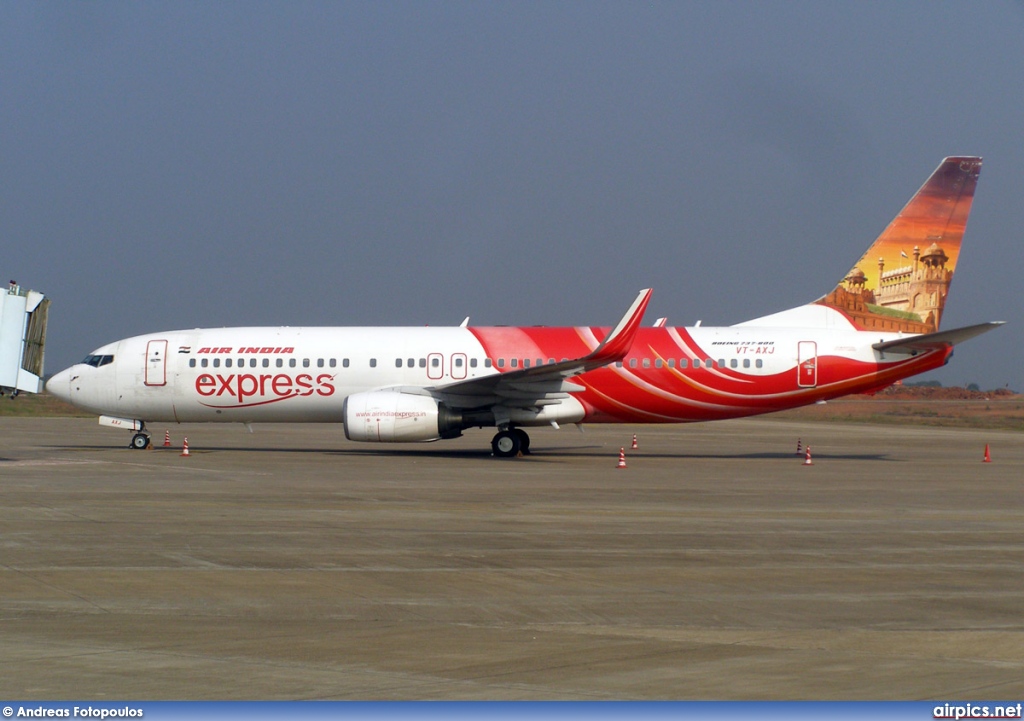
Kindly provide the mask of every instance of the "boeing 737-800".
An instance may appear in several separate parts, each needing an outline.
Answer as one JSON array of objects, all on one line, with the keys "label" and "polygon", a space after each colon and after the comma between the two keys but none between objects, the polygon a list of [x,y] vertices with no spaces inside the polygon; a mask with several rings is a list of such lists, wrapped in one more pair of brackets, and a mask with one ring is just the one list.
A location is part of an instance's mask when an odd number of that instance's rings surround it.
[{"label": "boeing 737-800", "polygon": [[947,157],[849,272],[827,295],[807,305],[726,327],[668,327],[661,318],[654,327],[640,327],[652,291],[642,290],[615,328],[567,327],[260,327],[179,330],[139,336],[104,345],[48,381],[47,391],[79,407],[101,415],[101,424],[132,430],[132,448],[149,446],[148,422],[341,422],[349,440],[373,442],[431,441],[456,437],[472,427],[497,427],[491,446],[495,456],[508,457],[529,452],[530,439],[523,428],[568,423],[676,423],[741,417],[791,408],[854,393],[873,391],[947,363],[955,344],[998,326],[998,321],[940,332],[939,327],[980,171],[980,157]]}]

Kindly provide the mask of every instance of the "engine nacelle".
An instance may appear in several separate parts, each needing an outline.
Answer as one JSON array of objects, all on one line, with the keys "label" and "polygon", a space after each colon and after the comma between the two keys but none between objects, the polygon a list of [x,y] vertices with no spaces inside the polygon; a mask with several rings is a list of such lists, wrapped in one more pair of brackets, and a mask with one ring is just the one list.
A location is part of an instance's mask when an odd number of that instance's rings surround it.
[{"label": "engine nacelle", "polygon": [[475,414],[472,420],[464,414],[450,409],[430,396],[416,395],[392,391],[371,391],[348,396],[344,402],[343,411],[345,435],[349,440],[376,442],[404,442],[427,441],[458,437],[463,429],[475,425],[493,424],[493,414]]}]

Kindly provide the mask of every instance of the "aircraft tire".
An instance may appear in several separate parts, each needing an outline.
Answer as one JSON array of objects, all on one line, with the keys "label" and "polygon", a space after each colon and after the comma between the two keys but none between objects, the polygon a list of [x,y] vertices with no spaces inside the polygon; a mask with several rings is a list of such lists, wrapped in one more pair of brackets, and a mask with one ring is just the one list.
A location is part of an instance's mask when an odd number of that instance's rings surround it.
[{"label": "aircraft tire", "polygon": [[136,433],[132,438],[130,442],[130,448],[137,450],[143,450],[149,447],[151,440],[149,435],[142,433]]},{"label": "aircraft tire", "polygon": [[514,430],[505,430],[497,433],[493,438],[491,443],[492,447],[492,452],[495,457],[506,458],[516,457],[521,452],[521,447],[520,438]]},{"label": "aircraft tire", "polygon": [[520,452],[525,455],[530,455],[530,437],[525,431],[519,428],[516,428],[511,430],[519,439]]}]

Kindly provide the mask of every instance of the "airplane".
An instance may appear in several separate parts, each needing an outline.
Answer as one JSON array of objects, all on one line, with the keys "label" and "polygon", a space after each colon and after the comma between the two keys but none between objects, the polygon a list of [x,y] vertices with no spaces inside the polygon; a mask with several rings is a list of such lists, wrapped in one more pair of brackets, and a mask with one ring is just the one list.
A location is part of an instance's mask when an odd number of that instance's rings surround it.
[{"label": "airplane", "polygon": [[379,443],[448,440],[471,428],[496,427],[491,446],[494,457],[514,457],[530,453],[530,438],[524,428],[572,423],[677,423],[745,417],[806,405],[854,393],[876,392],[899,380],[940,367],[949,361],[954,345],[1001,325],[1000,320],[945,331],[939,328],[981,168],[981,157],[947,157],[833,290],[812,303],[725,327],[669,327],[662,318],[653,326],[640,326],[652,292],[642,289],[615,327],[471,327],[466,320],[457,327],[251,327],[178,330],[126,338],[100,347],[47,382],[47,392],[100,416],[101,425],[131,430],[130,448],[145,449],[152,444],[146,424],[206,422],[341,422],[348,440]]}]

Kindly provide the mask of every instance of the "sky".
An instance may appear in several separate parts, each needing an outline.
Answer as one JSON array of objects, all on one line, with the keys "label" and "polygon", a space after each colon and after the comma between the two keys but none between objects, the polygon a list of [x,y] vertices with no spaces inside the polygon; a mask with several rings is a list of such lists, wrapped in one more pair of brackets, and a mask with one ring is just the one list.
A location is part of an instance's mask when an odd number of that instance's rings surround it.
[{"label": "sky", "polygon": [[53,374],[111,340],[160,330],[243,325],[455,325],[470,315],[472,325],[613,325],[642,287],[654,288],[647,322],[666,315],[672,325],[729,325],[815,300],[833,288],[946,155],[982,155],[985,161],[943,320],[943,329],[998,319],[1009,325],[959,346],[950,365],[921,379],[1024,391],[1024,314],[1020,278],[1024,270],[1024,2],[684,2],[0,2],[0,273],[52,299],[45,370]]}]

